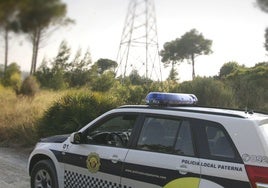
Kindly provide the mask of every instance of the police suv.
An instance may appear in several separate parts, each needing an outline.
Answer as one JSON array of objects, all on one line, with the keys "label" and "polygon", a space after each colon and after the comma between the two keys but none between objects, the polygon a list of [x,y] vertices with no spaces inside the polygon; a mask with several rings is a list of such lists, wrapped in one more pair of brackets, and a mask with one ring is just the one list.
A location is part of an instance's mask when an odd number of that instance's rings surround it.
[{"label": "police suv", "polygon": [[159,187],[168,188],[268,188],[268,115],[258,113],[216,108],[200,107],[196,106],[197,98],[191,94],[182,94],[153,92],[148,94],[146,98],[147,105],[123,106],[106,113],[96,119],[77,132],[70,135],[63,135],[42,139],[36,146],[29,158],[28,168],[31,178],[31,188],[148,188],[155,188]]}]

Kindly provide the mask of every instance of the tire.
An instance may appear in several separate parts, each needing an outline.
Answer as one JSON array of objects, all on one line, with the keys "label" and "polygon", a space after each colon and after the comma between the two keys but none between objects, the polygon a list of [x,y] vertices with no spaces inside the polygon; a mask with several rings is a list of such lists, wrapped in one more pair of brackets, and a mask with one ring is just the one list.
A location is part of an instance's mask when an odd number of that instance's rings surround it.
[{"label": "tire", "polygon": [[54,165],[51,160],[42,160],[37,163],[34,166],[31,172],[31,188],[58,188],[58,184],[56,171]]}]

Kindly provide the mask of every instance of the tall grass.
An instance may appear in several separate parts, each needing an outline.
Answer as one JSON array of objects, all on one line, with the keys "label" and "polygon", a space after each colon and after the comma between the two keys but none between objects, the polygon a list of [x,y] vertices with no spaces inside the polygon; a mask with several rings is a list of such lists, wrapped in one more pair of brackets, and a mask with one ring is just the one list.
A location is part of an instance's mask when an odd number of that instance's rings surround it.
[{"label": "tall grass", "polygon": [[14,92],[10,89],[4,88],[0,86],[0,145],[5,146],[15,145],[24,146],[30,145],[34,144],[37,140],[36,127],[37,122],[43,115],[45,111],[52,103],[54,101],[61,97],[65,92],[45,91],[40,91],[34,98],[24,97],[17,97]]}]

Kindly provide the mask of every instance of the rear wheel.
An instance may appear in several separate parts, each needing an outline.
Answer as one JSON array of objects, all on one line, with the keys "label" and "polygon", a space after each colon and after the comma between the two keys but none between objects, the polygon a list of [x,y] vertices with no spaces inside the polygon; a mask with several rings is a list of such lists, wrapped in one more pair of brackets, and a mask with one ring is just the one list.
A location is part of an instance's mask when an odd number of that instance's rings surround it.
[{"label": "rear wheel", "polygon": [[48,160],[42,160],[35,164],[31,172],[31,188],[58,188],[58,184],[57,177],[54,165],[53,165],[52,161]]}]

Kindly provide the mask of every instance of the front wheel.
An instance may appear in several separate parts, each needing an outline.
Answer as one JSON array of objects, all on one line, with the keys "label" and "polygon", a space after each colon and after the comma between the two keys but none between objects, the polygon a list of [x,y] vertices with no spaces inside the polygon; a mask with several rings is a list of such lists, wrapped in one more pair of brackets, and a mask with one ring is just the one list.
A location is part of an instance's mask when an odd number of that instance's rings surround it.
[{"label": "front wheel", "polygon": [[31,172],[31,188],[58,188],[58,184],[57,177],[54,165],[53,165],[52,161],[48,160],[42,160],[35,164]]}]

